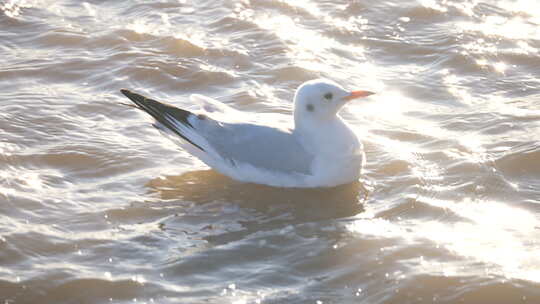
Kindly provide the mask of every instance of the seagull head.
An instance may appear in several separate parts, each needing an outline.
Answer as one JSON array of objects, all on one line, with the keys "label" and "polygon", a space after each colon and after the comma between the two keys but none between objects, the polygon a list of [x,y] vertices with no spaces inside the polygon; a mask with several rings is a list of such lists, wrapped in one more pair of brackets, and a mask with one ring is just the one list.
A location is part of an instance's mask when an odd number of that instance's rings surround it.
[{"label": "seagull head", "polygon": [[352,91],[348,91],[338,84],[330,80],[324,79],[316,79],[305,82],[297,89],[294,100],[294,108],[295,120],[325,120],[334,118],[343,106],[348,102],[354,99],[366,97],[375,93],[361,90]]}]

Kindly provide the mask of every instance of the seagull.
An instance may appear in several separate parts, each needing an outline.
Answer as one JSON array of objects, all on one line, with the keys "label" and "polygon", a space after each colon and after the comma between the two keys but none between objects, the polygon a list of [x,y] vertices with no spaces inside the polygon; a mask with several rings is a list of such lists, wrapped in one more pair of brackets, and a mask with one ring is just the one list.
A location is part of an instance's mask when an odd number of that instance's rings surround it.
[{"label": "seagull", "polygon": [[199,111],[190,111],[143,96],[126,89],[120,91],[134,103],[134,107],[144,111],[155,119],[154,126],[171,138],[189,153],[220,173],[242,182],[262,184],[276,187],[305,188],[332,187],[353,182],[358,180],[364,160],[364,154],[362,145],[355,133],[339,115],[339,111],[351,100],[369,96],[375,93],[363,90],[349,91],[331,80],[323,79],[314,79],[306,82],[299,86],[294,97],[293,128],[284,128],[275,124],[275,119],[266,123],[253,119],[254,114],[236,110],[214,99],[198,94],[191,95],[190,100],[200,106]]}]

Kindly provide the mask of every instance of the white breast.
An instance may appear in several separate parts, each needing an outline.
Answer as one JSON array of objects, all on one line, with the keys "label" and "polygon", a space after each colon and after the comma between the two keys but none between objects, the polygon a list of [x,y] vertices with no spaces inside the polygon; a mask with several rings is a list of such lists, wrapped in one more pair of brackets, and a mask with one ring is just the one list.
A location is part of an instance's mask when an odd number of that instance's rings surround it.
[{"label": "white breast", "polygon": [[364,155],[362,146],[356,135],[345,122],[338,117],[335,119],[314,125],[307,128],[301,128],[295,131],[306,150],[313,152],[314,158],[311,169],[312,175],[307,182],[313,186],[334,186],[355,181],[359,178],[364,159]]}]

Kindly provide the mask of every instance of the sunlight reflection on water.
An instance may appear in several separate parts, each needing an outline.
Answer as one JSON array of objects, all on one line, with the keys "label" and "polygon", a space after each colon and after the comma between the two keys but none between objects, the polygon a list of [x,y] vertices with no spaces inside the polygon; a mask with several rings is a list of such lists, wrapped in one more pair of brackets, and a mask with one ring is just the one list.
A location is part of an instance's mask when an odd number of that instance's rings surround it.
[{"label": "sunlight reflection on water", "polygon": [[[534,135],[540,130],[539,67],[540,11],[537,0],[360,1],[174,1],[96,2],[8,0],[0,3],[0,21],[5,34],[0,68],[2,110],[0,114],[0,219],[0,301],[58,303],[63,295],[79,302],[145,302],[318,303],[416,303],[428,301],[478,303],[537,302],[540,277],[540,221],[538,214],[540,148]],[[191,93],[212,95],[239,110],[267,114],[266,121],[289,128],[294,89],[305,80],[327,76],[348,88],[375,91],[373,97],[348,104],[342,116],[362,138],[368,157],[361,183],[324,191],[285,190],[236,182],[212,171],[152,129],[144,116],[117,105],[120,87],[134,88],[181,107],[192,108]],[[260,115],[246,115],[261,122]]]}]

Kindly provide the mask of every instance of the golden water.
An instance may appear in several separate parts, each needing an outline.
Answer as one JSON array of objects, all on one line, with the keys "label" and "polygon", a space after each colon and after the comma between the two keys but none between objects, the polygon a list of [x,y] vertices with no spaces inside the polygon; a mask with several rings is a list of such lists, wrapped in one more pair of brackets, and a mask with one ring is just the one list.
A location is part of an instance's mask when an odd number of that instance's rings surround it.
[{"label": "golden water", "polygon": [[[253,0],[231,1],[101,1],[3,0],[0,10],[0,303],[304,303],[540,303],[540,3],[536,0],[436,0],[378,1]],[[330,190],[284,190],[235,182],[216,173],[160,136],[145,114],[117,104],[126,101],[117,90],[127,88],[188,108],[188,94],[198,93],[217,98],[240,110],[290,115],[294,89],[304,81],[319,77],[331,78],[348,88],[376,91],[377,95],[350,105],[341,113],[363,139],[367,158],[364,175],[358,183]]]}]

